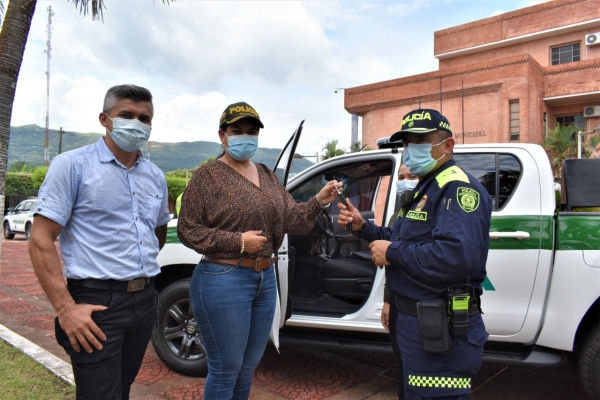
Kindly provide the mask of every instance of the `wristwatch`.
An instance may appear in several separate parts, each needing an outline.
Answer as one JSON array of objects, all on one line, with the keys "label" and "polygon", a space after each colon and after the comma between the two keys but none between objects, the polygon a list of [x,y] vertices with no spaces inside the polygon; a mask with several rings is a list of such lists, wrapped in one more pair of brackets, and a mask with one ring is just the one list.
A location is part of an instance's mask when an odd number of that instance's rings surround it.
[{"label": "wristwatch", "polygon": [[367,224],[366,220],[364,220],[360,228],[356,231],[352,231],[352,234],[355,236],[360,236],[363,232]]}]

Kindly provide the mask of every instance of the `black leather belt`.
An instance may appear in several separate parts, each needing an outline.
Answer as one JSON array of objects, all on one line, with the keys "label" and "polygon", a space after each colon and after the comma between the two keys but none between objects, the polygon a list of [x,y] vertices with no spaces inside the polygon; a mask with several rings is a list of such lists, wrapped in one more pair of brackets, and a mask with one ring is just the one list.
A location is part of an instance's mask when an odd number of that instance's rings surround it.
[{"label": "black leather belt", "polygon": [[144,290],[146,286],[151,285],[154,281],[154,277],[147,278],[140,278],[128,281],[123,281],[111,279],[106,280],[92,279],[67,279],[67,284],[73,286],[78,286],[92,289],[103,290],[112,290],[134,292]]}]

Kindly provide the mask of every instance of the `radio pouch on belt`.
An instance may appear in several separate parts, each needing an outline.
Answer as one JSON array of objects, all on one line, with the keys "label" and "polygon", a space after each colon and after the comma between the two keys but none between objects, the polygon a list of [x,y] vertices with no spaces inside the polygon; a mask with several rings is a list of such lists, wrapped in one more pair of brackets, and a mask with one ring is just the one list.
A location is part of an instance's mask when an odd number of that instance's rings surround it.
[{"label": "radio pouch on belt", "polygon": [[427,300],[420,300],[417,304],[420,343],[422,348],[426,353],[437,354],[443,354],[451,347],[451,338],[448,326],[446,303],[443,299],[429,299]]}]

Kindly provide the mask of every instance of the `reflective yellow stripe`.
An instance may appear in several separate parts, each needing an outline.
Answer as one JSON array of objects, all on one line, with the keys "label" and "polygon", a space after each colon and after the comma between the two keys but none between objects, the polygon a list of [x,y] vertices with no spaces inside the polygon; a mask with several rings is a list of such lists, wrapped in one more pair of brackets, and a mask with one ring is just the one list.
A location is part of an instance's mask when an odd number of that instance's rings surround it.
[{"label": "reflective yellow stripe", "polygon": [[471,378],[442,377],[426,376],[417,376],[409,374],[408,379],[408,383],[410,386],[425,387],[443,388],[466,389],[471,388]]},{"label": "reflective yellow stripe", "polygon": [[458,181],[462,182],[469,183],[469,179],[465,173],[457,166],[453,166],[441,172],[437,177],[436,175],[436,180],[440,188],[441,188],[448,183],[454,181]]}]

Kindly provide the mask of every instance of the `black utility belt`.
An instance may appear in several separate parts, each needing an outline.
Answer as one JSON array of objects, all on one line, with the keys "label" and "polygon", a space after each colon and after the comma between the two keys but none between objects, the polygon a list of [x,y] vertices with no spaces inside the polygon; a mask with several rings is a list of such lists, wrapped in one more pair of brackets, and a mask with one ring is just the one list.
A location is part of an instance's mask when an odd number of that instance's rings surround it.
[{"label": "black utility belt", "polygon": [[462,336],[467,335],[470,317],[480,312],[478,297],[472,298],[468,293],[449,290],[445,298],[426,299],[417,301],[393,295],[394,301],[399,312],[405,314],[417,317],[419,329],[419,341],[424,352],[432,354],[445,354],[451,346],[453,336]]},{"label": "black utility belt", "polygon": [[[397,310],[401,313],[416,317],[418,317],[417,307],[418,301],[401,297],[394,294],[392,294]],[[469,306],[469,316],[475,316],[479,311],[479,307],[476,302],[472,302]]]},{"label": "black utility belt", "polygon": [[103,280],[97,279],[75,279],[67,278],[67,284],[71,286],[76,286],[94,289],[112,291],[110,290],[133,292],[144,290],[148,286],[154,283],[154,277],[150,277],[146,278],[139,278],[127,281],[116,280],[112,279]]}]

